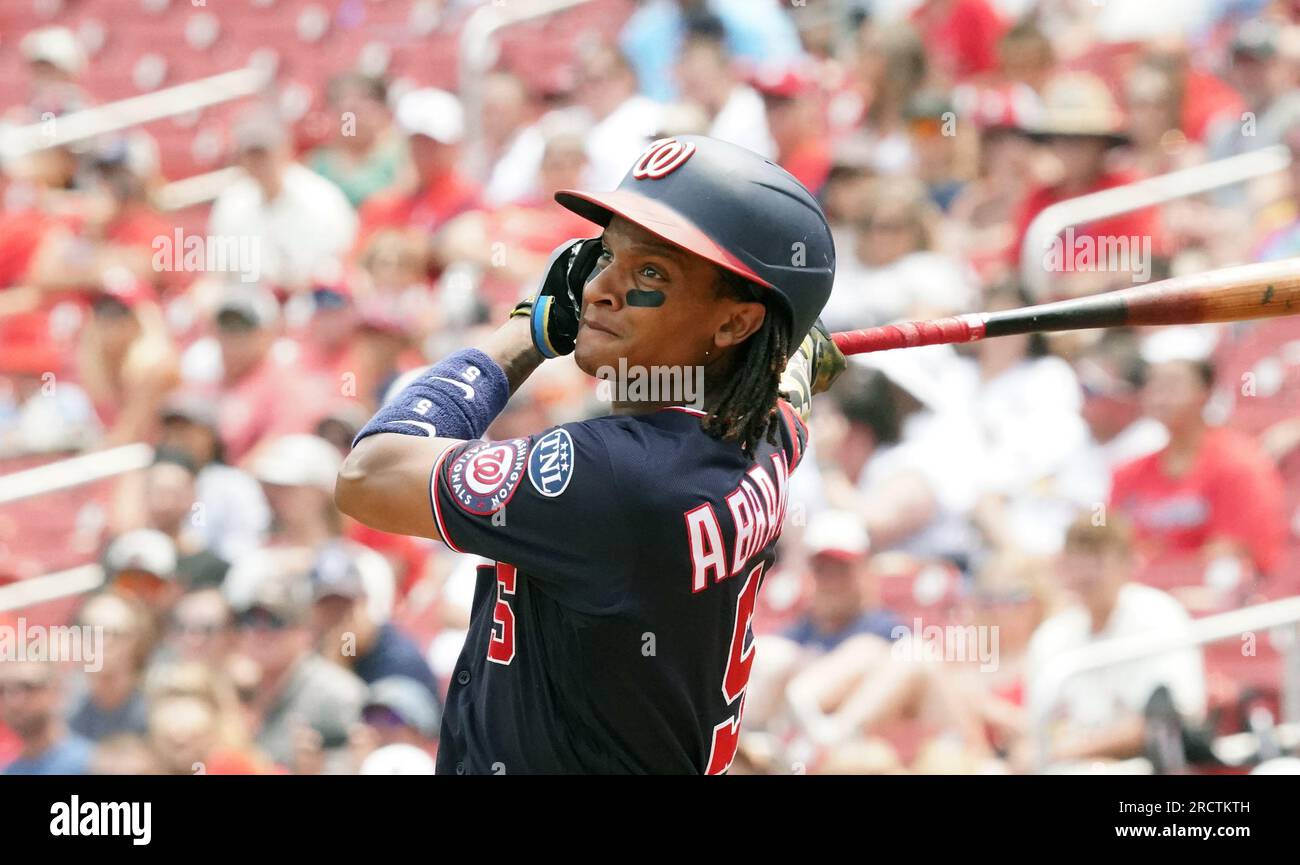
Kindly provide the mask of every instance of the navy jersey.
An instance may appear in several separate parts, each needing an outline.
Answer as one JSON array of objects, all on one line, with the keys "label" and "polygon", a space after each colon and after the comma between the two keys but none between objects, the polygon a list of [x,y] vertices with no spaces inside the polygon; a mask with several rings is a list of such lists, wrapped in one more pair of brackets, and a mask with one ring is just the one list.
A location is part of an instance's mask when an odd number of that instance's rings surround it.
[{"label": "navy jersey", "polygon": [[753,651],[749,619],[784,520],[789,478],[803,451],[808,431],[784,401],[777,447],[762,442],[749,460],[735,443],[716,440],[701,429],[701,412],[678,408],[631,416],[612,416],[560,426],[525,439],[460,444],[445,452],[432,470],[431,499],[439,533],[452,549],[493,559],[479,570],[468,635],[449,686],[438,756],[439,773],[722,773],[734,757]]}]

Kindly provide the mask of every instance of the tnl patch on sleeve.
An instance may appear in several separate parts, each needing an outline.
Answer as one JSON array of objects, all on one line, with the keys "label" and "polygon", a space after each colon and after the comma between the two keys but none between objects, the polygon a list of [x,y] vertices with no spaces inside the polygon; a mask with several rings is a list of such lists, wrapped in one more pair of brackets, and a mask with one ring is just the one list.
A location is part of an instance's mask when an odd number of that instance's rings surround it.
[{"label": "tnl patch on sleeve", "polygon": [[460,507],[468,513],[482,515],[494,514],[508,503],[522,479],[528,452],[528,439],[519,438],[496,442],[482,442],[468,448],[452,463],[448,478],[448,489]]},{"label": "tnl patch on sleeve", "polygon": [[546,497],[557,497],[565,491],[571,479],[574,470],[573,455],[573,441],[568,431],[563,428],[557,428],[536,439],[528,459],[528,476],[531,483],[538,493]]}]

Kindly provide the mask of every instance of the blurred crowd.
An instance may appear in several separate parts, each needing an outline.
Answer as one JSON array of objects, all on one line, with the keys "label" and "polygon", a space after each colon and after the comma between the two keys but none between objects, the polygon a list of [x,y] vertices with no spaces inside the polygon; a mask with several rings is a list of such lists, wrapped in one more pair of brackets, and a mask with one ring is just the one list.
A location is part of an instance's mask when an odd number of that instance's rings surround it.
[{"label": "blurred crowd", "polygon": [[[328,140],[307,142],[271,101],[246,104],[228,129],[230,175],[197,225],[163,209],[156,145],[139,129],[5,158],[0,184],[0,467],[145,441],[155,449],[151,466],[116,478],[92,551],[106,577],[74,615],[106,635],[102,669],[89,673],[38,663],[0,663],[0,765],[15,773],[429,772],[444,691],[467,624],[476,563],[431,542],[367,530],[332,507],[333,478],[352,438],[402,373],[480,339],[535,285],[552,249],[595,228],[552,201],[559,188],[612,189],[651,140],[691,132],[728,139],[774,159],[820,197],[837,241],[837,282],[823,317],[831,331],[1088,295],[1170,275],[1300,254],[1300,3],[1289,0],[1162,0],[1101,4],[1085,0],[650,0],[632,4],[618,38],[586,40],[555,76],[501,64],[481,81],[476,116],[455,93],[342,69],[323,85],[336,124]],[[737,772],[1023,772],[1045,764],[1139,756],[1153,699],[1164,696],[1190,724],[1219,699],[1195,649],[1060,683],[1049,674],[1055,657],[1111,636],[1187,628],[1195,617],[1297,592],[1297,528],[1283,474],[1300,441],[1300,419],[1279,382],[1300,362],[1300,334],[1252,324],[1037,335],[861,356],[814,409],[812,453],[792,480],[790,518],[754,623],[757,651]],[[1276,145],[1294,154],[1287,171],[1073,227],[1052,264],[1023,247],[1034,217],[1058,202]],[[94,71],[71,30],[49,26],[21,40],[29,91],[6,95],[9,127],[48,122],[92,104]],[[604,412],[593,381],[562,359],[542,367],[488,432],[501,439]],[[23,549],[22,502],[0,511],[0,580],[23,580],[47,570],[41,552]],[[931,624],[992,638],[954,661],[955,641],[922,639]],[[1243,348],[1271,339],[1280,347],[1268,368],[1236,369]]]}]

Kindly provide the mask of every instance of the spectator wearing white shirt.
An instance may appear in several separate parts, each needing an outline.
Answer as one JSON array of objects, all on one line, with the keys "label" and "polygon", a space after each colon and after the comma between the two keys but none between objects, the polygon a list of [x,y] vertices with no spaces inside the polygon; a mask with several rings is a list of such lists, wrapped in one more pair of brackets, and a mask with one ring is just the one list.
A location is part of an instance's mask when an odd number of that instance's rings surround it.
[{"label": "spectator wearing white shirt", "polygon": [[1108,330],[1092,345],[1085,349],[1074,365],[1083,394],[1082,416],[1089,430],[1089,441],[1068,463],[1060,479],[1063,488],[1071,491],[1072,497],[1085,504],[1109,501],[1112,474],[1118,466],[1156,452],[1167,444],[1168,432],[1158,421],[1142,415],[1140,391],[1145,379],[1146,366],[1132,331]]},{"label": "spectator wearing white shirt", "polygon": [[821,318],[831,331],[864,328],[899,320],[936,317],[974,310],[975,294],[973,274],[958,261],[936,250],[936,224],[939,217],[924,185],[912,178],[879,178],[871,184],[855,217],[852,242],[841,256],[841,265],[830,297]]},{"label": "spectator wearing white shirt", "polygon": [[662,105],[637,92],[636,78],[626,58],[618,49],[608,45],[597,45],[578,56],[575,101],[587,115],[592,125],[586,135],[587,170],[584,181],[593,189],[614,189],[660,128]]},{"label": "spectator wearing white shirt", "polygon": [[[1000,337],[973,344],[966,372],[970,378],[959,390],[971,396],[975,420],[982,439],[984,458],[980,468],[984,495],[975,516],[991,547],[1035,555],[1052,555],[1060,550],[1066,529],[1080,509],[1100,504],[1096,499],[1079,500],[1059,482],[1087,441],[1087,428],[1081,416],[1082,394],[1072,367],[1062,359],[1050,354],[1043,334]],[[1005,310],[1029,304],[1018,284],[1003,284],[989,292],[983,307],[991,311]]]},{"label": "spectator wearing white shirt", "polygon": [[941,346],[858,356],[832,392],[844,418],[828,416],[819,421],[819,448],[823,458],[822,479],[828,502],[836,507],[856,512],[862,519],[876,551],[897,550],[922,559],[948,559],[964,567],[975,549],[976,538],[968,521],[978,493],[971,467],[982,463],[978,443],[958,401],[950,399],[951,348]]},{"label": "spectator wearing white shirt", "polygon": [[357,230],[357,217],[343,192],[336,185],[294,161],[289,132],[270,111],[258,110],[239,120],[233,132],[237,164],[244,174],[221,193],[212,207],[208,233],[215,238],[249,238],[237,247],[246,252],[227,275],[231,281],[258,282],[294,290],[306,289],[322,269],[338,262],[349,252]]},{"label": "spectator wearing white shirt", "polygon": [[[1141,753],[1144,741],[1144,709],[1158,687],[1166,686],[1176,707],[1186,719],[1195,721],[1204,714],[1206,698],[1204,664],[1198,647],[1190,646],[1087,672],[1062,680],[1053,673],[1065,655],[1112,640],[1155,634],[1174,636],[1189,633],[1191,617],[1173,597],[1157,589],[1130,581],[1136,564],[1130,525],[1114,514],[1098,525],[1091,514],[1082,515],[1070,526],[1058,570],[1064,587],[1077,601],[1039,626],[1030,642],[1027,659],[1027,704],[1035,730],[1048,724],[1050,744],[1039,762],[1052,763],[1131,758]],[[1036,744],[1029,740],[1020,744],[1017,759],[1023,769],[1031,763]]]},{"label": "spectator wearing white shirt", "polygon": [[724,30],[717,18],[707,15],[689,18],[686,35],[675,71],[683,101],[699,106],[709,119],[708,135],[744,147],[770,159],[776,156],[776,147],[769,130],[764,101],[757,91],[742,81],[741,72],[734,64],[726,46]]}]

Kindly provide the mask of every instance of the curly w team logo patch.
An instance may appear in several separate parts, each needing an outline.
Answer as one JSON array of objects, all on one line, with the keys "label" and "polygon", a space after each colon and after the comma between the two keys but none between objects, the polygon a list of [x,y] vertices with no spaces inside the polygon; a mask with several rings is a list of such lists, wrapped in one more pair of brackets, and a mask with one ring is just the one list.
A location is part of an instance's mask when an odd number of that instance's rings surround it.
[{"label": "curly w team logo patch", "polygon": [[448,477],[449,490],[462,509],[474,515],[489,515],[495,513],[509,501],[524,476],[528,449],[528,440],[521,438],[492,443],[482,442],[467,448],[451,465]]}]

